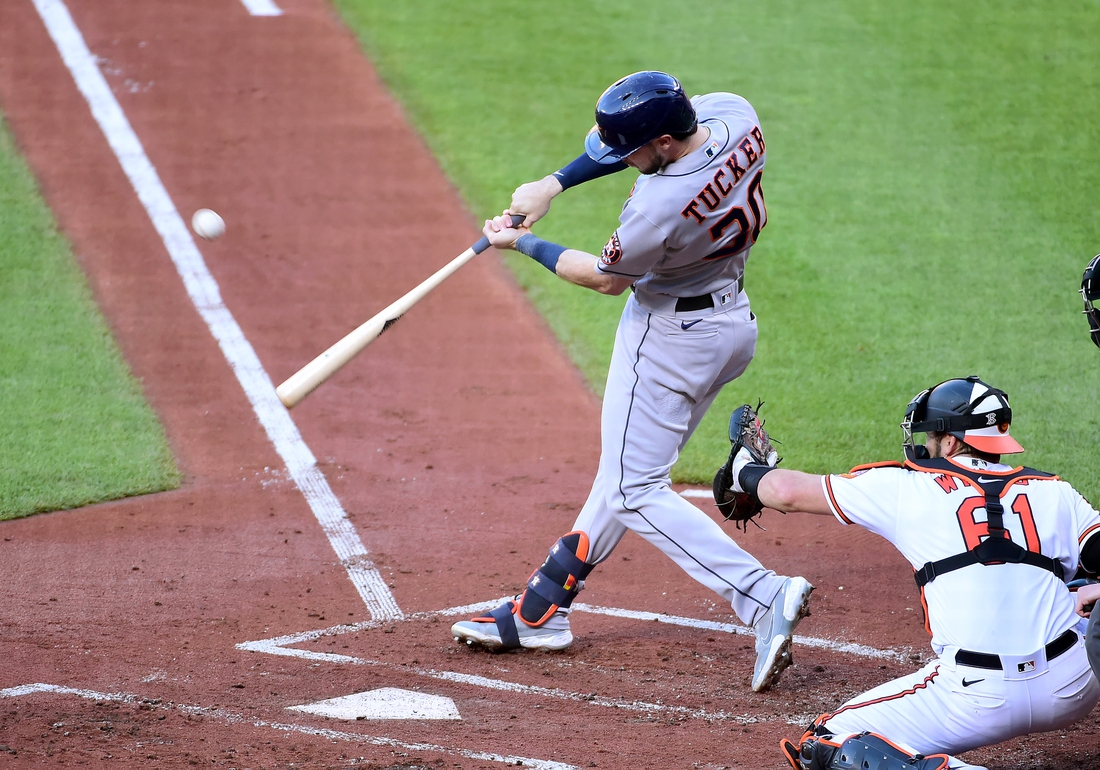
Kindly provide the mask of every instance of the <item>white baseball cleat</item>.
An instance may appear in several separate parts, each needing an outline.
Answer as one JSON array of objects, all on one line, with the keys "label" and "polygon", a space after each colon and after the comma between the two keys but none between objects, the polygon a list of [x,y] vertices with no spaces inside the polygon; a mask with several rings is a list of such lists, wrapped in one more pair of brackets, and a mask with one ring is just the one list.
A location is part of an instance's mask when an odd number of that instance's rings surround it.
[{"label": "white baseball cleat", "polygon": [[456,642],[464,642],[469,647],[479,646],[492,650],[503,650],[523,648],[530,649],[561,650],[571,646],[573,639],[566,610],[558,610],[544,623],[538,627],[530,626],[519,617],[515,601],[508,601],[493,611],[466,621],[457,622],[450,628]]},{"label": "white baseball cleat", "polygon": [[753,673],[752,688],[754,692],[763,692],[772,686],[778,679],[782,671],[789,666],[792,660],[790,651],[794,630],[802,618],[808,615],[809,598],[814,587],[802,577],[787,578],[769,608],[755,626],[756,638],[756,660]]}]

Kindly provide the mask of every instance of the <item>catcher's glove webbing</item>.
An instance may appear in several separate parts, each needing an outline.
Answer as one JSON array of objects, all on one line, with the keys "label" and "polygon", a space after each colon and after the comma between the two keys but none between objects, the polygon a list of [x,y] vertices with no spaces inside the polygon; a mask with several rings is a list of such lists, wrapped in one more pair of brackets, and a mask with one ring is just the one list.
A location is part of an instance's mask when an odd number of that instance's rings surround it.
[{"label": "catcher's glove webbing", "polygon": [[[743,488],[737,477],[741,470],[751,463],[766,466],[763,470],[774,468],[780,461],[757,411],[762,405],[761,401],[755,410],[746,403],[734,410],[730,418],[729,436],[732,446],[727,462],[718,470],[713,482],[713,493],[716,504],[726,519],[736,521],[738,528],[761,513],[763,506],[755,495],[755,488],[748,490]],[[762,474],[755,474],[757,482]]]}]

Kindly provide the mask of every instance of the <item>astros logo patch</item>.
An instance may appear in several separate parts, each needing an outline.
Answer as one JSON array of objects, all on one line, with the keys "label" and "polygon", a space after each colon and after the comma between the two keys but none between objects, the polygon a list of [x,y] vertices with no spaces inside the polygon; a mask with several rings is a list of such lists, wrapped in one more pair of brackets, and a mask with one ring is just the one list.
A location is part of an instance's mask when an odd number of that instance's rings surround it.
[{"label": "astros logo patch", "polygon": [[620,241],[616,230],[612,235],[608,242],[604,247],[600,259],[602,264],[607,265],[613,265],[620,261],[623,255]]}]

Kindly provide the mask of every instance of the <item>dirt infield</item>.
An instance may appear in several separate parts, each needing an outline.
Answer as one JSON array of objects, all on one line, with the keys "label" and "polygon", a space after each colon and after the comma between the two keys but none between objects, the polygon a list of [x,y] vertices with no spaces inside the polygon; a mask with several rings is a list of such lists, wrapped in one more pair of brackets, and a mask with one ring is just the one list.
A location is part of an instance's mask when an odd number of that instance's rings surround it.
[{"label": "dirt infield", "polygon": [[[380,615],[365,604],[306,497],[301,493],[183,282],[31,0],[0,2],[0,104],[134,372],[164,424],[186,480],[178,491],[0,524],[0,578],[8,588],[0,612],[0,767],[69,767],[106,762],[119,767],[540,767],[779,768],[778,741],[839,700],[913,668],[930,655],[909,570],[899,556],[872,535],[808,517],[774,515],[739,538],[764,564],[786,574],[803,574],[818,587],[794,665],[770,694],[749,693],[753,646],[730,611],[633,535],[592,575],[573,623],[579,642],[562,653],[489,655],[461,649],[447,633],[457,608],[512,594],[574,519],[598,464],[598,404],[493,253],[477,258],[291,414],[401,615]],[[275,383],[450,260],[479,236],[475,223],[330,6],[322,0],[281,0],[282,17],[252,17],[238,0],[135,4],[127,0],[68,0],[71,15],[180,214],[213,207],[229,224],[224,239],[198,245],[229,311]],[[1023,739],[967,757],[1000,768],[1100,767],[1100,722],[1094,714],[1071,731]],[[329,719],[286,709],[383,687],[452,699],[462,719]]]}]

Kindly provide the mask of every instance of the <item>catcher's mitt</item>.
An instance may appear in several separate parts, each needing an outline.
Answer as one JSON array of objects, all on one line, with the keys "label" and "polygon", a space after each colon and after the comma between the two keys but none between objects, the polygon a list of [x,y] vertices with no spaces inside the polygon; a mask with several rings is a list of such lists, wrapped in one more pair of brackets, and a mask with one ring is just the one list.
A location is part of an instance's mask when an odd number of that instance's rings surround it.
[{"label": "catcher's mitt", "polygon": [[727,462],[718,470],[713,482],[713,494],[717,506],[726,519],[736,521],[738,529],[761,513],[763,506],[755,496],[741,490],[736,474],[748,463],[757,463],[775,467],[780,461],[758,412],[764,402],[759,402],[755,410],[746,403],[733,411],[729,425],[729,436],[732,446]]}]

